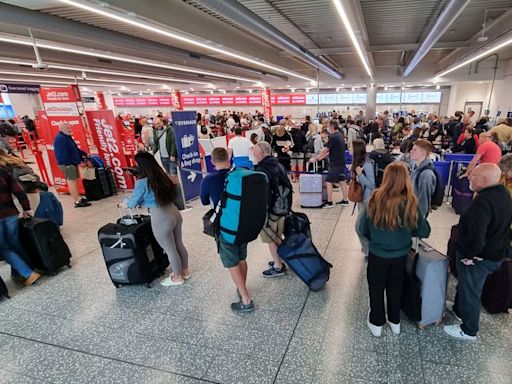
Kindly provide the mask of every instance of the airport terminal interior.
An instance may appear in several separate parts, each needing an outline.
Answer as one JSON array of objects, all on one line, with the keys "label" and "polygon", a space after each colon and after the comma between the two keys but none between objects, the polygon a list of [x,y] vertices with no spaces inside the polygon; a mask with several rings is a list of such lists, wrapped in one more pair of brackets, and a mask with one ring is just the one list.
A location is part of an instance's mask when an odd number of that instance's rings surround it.
[{"label": "airport terminal interior", "polygon": [[[0,383],[142,383],[217,384],[415,383],[512,383],[512,319],[506,309],[494,314],[483,304],[477,338],[471,341],[447,335],[442,326],[457,324],[458,318],[445,302],[454,302],[458,280],[448,271],[448,241],[464,210],[472,208],[473,192],[468,189],[462,209],[458,170],[467,165],[476,152],[451,153],[478,133],[485,135],[499,125],[512,132],[512,0],[61,0],[0,0],[0,230],[6,231],[4,203],[11,198],[4,176],[5,156],[21,160],[33,170],[18,179],[23,189],[34,178],[51,191],[63,208],[63,224],[49,235],[67,243],[72,258],[57,270],[32,267],[43,276],[27,287],[7,262],[7,234],[0,236],[0,282],[4,280],[11,298],[0,298]],[[244,304],[227,268],[223,268],[215,239],[203,233],[204,215],[212,208],[199,200],[200,180],[215,171],[210,162],[213,148],[225,147],[239,129],[263,142],[278,124],[334,136],[326,129],[334,119],[346,133],[346,166],[351,165],[350,127],[358,126],[368,152],[381,148],[408,161],[413,144],[410,133],[418,130],[433,148],[432,158],[445,188],[442,205],[426,216],[432,232],[423,241],[441,256],[444,267],[440,318],[429,324],[413,321],[402,311],[400,334],[394,334],[386,323],[379,338],[369,330],[368,260],[355,228],[359,210],[352,201],[348,205],[336,204],[345,198],[340,180],[334,181],[333,205],[307,206],[301,179],[309,174],[306,144],[297,168],[292,168],[293,211],[307,214],[311,227],[310,239],[319,254],[333,266],[324,288],[314,291],[301,279],[301,271],[291,260],[285,273],[271,278],[262,274],[272,257],[268,246],[258,238],[248,244],[247,287],[255,309],[247,312],[232,310],[231,303]],[[172,175],[182,220],[182,238],[189,255],[189,277],[180,285],[162,286],[162,278],[174,282],[169,269],[148,284],[118,284],[106,259],[108,252],[99,240],[100,229],[127,213],[117,206],[131,197],[136,173],[135,153],[139,150],[154,152],[144,140],[144,128],[161,123],[173,125],[179,178]],[[100,161],[80,168],[79,192],[87,196],[90,204],[73,198],[73,178],[55,155],[65,125],[80,148]],[[503,280],[492,296],[511,294],[512,282]],[[511,140],[498,143],[504,155],[511,152]],[[89,198],[94,180],[102,195]],[[25,251],[31,247],[21,236],[16,243]],[[100,169],[113,175],[105,187]],[[460,139],[447,133],[461,126]],[[24,252],[29,267],[34,255]],[[141,206],[142,215],[152,214]],[[512,188],[503,170],[509,192]]]}]

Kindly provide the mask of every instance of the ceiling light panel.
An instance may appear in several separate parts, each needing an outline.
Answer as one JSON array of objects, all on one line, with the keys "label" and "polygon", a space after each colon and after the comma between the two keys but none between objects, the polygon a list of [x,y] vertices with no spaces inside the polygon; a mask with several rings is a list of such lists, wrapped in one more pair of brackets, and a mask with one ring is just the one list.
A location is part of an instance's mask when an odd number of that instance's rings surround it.
[{"label": "ceiling light panel", "polygon": [[[146,79],[159,80],[163,82],[179,82],[196,84],[211,85],[211,82],[186,79],[152,75],[141,73],[135,73],[120,71],[113,71],[104,69],[74,66],[70,65],[65,65],[57,63],[45,62],[51,69],[59,69],[72,71],[102,74]],[[7,58],[0,59],[0,63],[16,65],[24,65],[32,67],[33,62]]]},{"label": "ceiling light panel", "polygon": [[[258,80],[222,73],[196,69],[169,64],[165,64],[160,62],[141,59],[120,54],[108,53],[91,49],[72,46],[65,44],[53,43],[39,40],[36,45],[41,48],[87,56],[93,57],[97,57],[124,62],[159,68],[192,73],[210,76],[255,83],[260,82]],[[13,44],[32,46],[32,43],[27,39],[18,37],[14,35],[4,34],[0,34],[0,41]]]},{"label": "ceiling light panel", "polygon": [[122,13],[110,8],[103,7],[81,1],[69,0],[58,0],[62,3],[121,22],[137,28],[142,29],[165,36],[171,39],[177,40],[205,49],[228,56],[235,59],[239,60],[277,72],[298,78],[308,81],[313,80],[311,78],[284,68],[262,62],[260,59],[246,56],[238,52],[233,52],[224,48],[218,48],[209,43],[203,42],[195,38],[189,36],[185,36],[169,29],[168,26],[158,23],[153,20],[148,20],[140,18],[130,17],[126,12]]},{"label": "ceiling light panel", "polygon": [[[0,78],[0,81],[5,81],[5,82],[9,81],[18,82],[25,82],[23,83],[29,82],[45,84],[62,84],[66,85],[73,84],[70,82],[59,81],[47,80],[38,80],[23,78]],[[117,84],[97,83],[90,83],[88,82],[82,85],[101,87],[114,87],[121,88],[121,86]]]},{"label": "ceiling light panel", "polygon": [[341,0],[333,0],[333,2],[352,42],[361,61],[367,73],[372,80],[374,78],[373,73],[371,69],[370,65],[367,60],[365,53],[363,52],[363,48],[360,44],[356,36],[355,35],[354,30],[351,25],[349,18],[343,5],[342,4]]}]

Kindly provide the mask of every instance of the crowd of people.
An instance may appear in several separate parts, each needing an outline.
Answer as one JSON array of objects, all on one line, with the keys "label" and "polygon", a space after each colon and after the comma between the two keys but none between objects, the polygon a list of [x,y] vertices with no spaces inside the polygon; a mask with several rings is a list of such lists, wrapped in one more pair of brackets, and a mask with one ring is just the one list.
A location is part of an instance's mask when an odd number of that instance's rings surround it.
[{"label": "crowd of people", "polygon": [[[256,114],[228,112],[211,115],[207,111],[197,116],[199,135],[213,136],[231,134],[227,148],[213,148],[211,161],[216,171],[203,178],[200,195],[202,204],[217,207],[225,189],[226,178],[233,166],[252,168],[266,175],[269,193],[266,221],[259,235],[263,243],[268,244],[271,259],[261,274],[268,279],[286,274],[287,266],[278,254],[278,246],[285,238],[285,215],[276,214],[276,190],[290,190],[301,173],[311,171],[325,173],[326,197],[323,208],[334,208],[333,192],[338,187],[343,198],[335,204],[349,206],[349,182],[357,181],[362,189],[355,229],[368,264],[367,269],[369,300],[368,326],[373,336],[380,336],[384,325],[388,323],[395,334],[400,333],[400,306],[407,254],[413,244],[413,238],[427,238],[431,232],[427,216],[436,208],[435,197],[439,184],[432,160],[450,150],[475,154],[463,177],[468,177],[476,197],[460,219],[461,240],[457,246],[457,268],[459,276],[456,298],[452,310],[462,323],[443,327],[449,335],[466,340],[474,340],[478,331],[481,292],[486,277],[498,268],[508,253],[512,220],[512,154],[502,156],[508,151],[512,134],[512,119],[507,119],[492,127],[485,116],[473,125],[470,117],[459,111],[452,119],[440,119],[434,114],[389,117],[387,111],[369,120],[361,110],[353,119],[333,112],[329,118],[321,117],[316,125],[309,115],[299,125],[289,115],[277,122],[266,122],[261,113]],[[135,159],[137,166],[137,179],[132,196],[122,204],[126,207],[144,206],[151,210],[151,226],[156,239],[169,258],[172,273],[161,281],[162,286],[179,286],[191,277],[187,251],[182,238],[182,217],[176,205],[176,190],[172,179],[177,169],[176,137],[170,121],[161,115],[153,119],[141,117],[136,128],[141,144]],[[24,217],[33,215],[25,190],[1,163],[0,177],[2,204],[0,211],[2,257],[12,265],[14,275],[20,275],[28,286],[40,277],[24,264],[21,257],[16,257],[16,246],[10,239],[16,238],[14,221],[19,217],[12,198],[13,193],[21,203]],[[216,240],[221,263],[229,270],[240,299],[230,305],[234,311],[254,311],[255,305],[247,287],[247,244],[232,244],[219,235]],[[68,187],[77,207],[89,206],[74,187],[78,178],[78,166],[85,156],[72,140],[68,125],[62,124],[54,145],[58,162],[68,181]],[[351,154],[350,162],[346,157],[346,149]]]}]

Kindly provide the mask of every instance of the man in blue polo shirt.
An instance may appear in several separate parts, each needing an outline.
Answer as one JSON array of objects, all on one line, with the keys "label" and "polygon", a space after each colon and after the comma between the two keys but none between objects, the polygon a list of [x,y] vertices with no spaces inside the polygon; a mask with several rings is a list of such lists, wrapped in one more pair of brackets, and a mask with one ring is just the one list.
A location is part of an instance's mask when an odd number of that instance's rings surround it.
[{"label": "man in blue polo shirt", "polygon": [[78,166],[83,162],[87,155],[84,151],[80,150],[71,135],[72,135],[71,127],[65,122],[61,122],[59,126],[59,132],[54,140],[54,152],[59,168],[62,172],[67,182],[68,189],[71,196],[73,196],[75,208],[87,207],[91,205],[86,199],[80,196],[78,186],[79,173]]}]

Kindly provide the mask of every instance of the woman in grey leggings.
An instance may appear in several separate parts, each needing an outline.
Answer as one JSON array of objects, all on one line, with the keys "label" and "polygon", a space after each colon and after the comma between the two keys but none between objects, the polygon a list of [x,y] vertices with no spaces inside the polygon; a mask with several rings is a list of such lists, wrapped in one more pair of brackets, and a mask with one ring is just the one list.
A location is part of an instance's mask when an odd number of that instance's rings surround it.
[{"label": "woman in grey leggings", "polygon": [[182,217],[174,202],[176,198],[172,182],[150,153],[146,152],[138,152],[135,157],[137,164],[137,180],[131,197],[125,205],[129,208],[133,208],[139,205],[149,208],[151,213],[151,226],[156,239],[168,256],[172,271],[170,276],[162,280],[161,285],[166,286],[180,285],[191,276],[188,267],[188,253],[182,241]]}]

